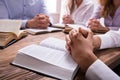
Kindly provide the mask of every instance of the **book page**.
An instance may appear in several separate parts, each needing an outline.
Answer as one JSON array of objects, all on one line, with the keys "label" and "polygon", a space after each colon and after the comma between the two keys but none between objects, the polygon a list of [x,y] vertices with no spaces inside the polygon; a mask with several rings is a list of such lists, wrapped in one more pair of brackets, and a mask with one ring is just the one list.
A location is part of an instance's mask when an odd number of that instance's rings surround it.
[{"label": "book page", "polygon": [[71,57],[70,54],[63,51],[61,51],[45,47],[36,45],[32,45],[28,46],[18,51],[24,54],[28,55],[44,62],[46,62],[55,66],[60,67],[64,69],[72,71],[76,69],[77,65]]},{"label": "book page", "polygon": [[41,42],[40,45],[43,46],[55,49],[63,51],[66,51],[67,53],[66,46],[65,48],[66,42],[65,41],[57,38],[51,37],[50,37],[46,39]]},{"label": "book page", "polygon": [[57,24],[53,24],[52,26],[58,28],[56,27],[60,28],[63,28],[64,29],[66,25],[65,24],[55,23]]},{"label": "book page", "polygon": [[78,29],[79,27],[86,30],[87,29],[88,29],[86,25],[82,24],[68,24],[67,23],[68,27],[75,29]]},{"label": "book page", "polygon": [[49,27],[45,29],[26,29],[25,31],[29,33],[34,34],[45,32],[46,32],[59,31],[63,30],[62,29]]},{"label": "book page", "polygon": [[22,23],[20,20],[0,20],[0,32],[12,32],[16,34],[18,36],[19,35],[19,31]]},{"label": "book page", "polygon": [[14,39],[16,39],[16,35],[12,34],[14,33],[8,33],[10,32],[6,33],[8,32],[3,33],[5,32],[0,32],[0,46],[3,47],[5,46]]}]

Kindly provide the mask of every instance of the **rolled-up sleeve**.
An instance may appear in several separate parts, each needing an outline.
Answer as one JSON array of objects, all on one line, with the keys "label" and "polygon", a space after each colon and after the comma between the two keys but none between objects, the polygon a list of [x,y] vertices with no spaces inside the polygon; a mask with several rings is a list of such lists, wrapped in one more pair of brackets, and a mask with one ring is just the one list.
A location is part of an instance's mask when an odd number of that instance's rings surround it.
[{"label": "rolled-up sleeve", "polygon": [[118,31],[111,31],[113,30],[110,31],[103,35],[97,35],[99,36],[101,40],[101,44],[100,49],[111,48],[116,47],[120,47],[120,30]]},{"label": "rolled-up sleeve", "polygon": [[101,61],[100,60],[96,60],[88,69],[86,73],[86,78],[89,80],[120,80],[120,77],[117,75],[108,67]]}]

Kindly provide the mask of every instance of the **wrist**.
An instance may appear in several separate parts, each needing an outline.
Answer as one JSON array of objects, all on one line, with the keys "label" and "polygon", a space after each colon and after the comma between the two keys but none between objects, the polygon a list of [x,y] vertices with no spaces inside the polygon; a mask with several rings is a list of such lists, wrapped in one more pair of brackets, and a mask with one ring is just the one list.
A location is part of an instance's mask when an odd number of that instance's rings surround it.
[{"label": "wrist", "polygon": [[110,30],[107,26],[106,29],[107,32]]},{"label": "wrist", "polygon": [[101,45],[101,40],[99,36],[95,35],[93,38],[93,44],[94,50],[99,49]]},{"label": "wrist", "polygon": [[86,72],[91,65],[98,59],[94,54],[93,51],[91,54],[90,52],[87,58],[84,58],[84,60],[82,60],[82,64],[79,64],[81,69],[85,74]]},{"label": "wrist", "polygon": [[26,28],[31,28],[32,27],[31,23],[32,25],[32,20],[28,20],[26,24]]}]

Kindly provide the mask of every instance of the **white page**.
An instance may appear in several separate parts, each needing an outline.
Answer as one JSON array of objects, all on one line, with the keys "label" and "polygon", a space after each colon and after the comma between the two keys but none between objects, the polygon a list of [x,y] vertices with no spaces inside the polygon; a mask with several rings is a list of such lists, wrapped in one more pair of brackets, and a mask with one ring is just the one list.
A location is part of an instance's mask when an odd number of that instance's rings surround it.
[{"label": "white page", "polygon": [[69,70],[58,67],[50,64],[46,62],[40,61],[37,59],[33,57],[31,57],[22,53],[18,53],[15,59],[12,63],[12,64],[26,68],[31,70],[36,71],[40,73],[42,73],[58,78],[64,80],[73,80],[73,78],[75,75],[78,69],[74,70],[74,72]]},{"label": "white page", "polygon": [[67,24],[68,26],[74,29],[78,29],[79,27],[83,29],[88,29],[86,25],[82,24]]},{"label": "white page", "polygon": [[45,32],[49,32],[58,30],[62,30],[62,29],[49,27],[45,29],[26,29],[26,31],[35,32],[33,33]]},{"label": "white page", "polygon": [[62,51],[60,51],[53,49],[48,48],[36,45],[32,45],[28,46],[18,51],[20,52],[33,57],[39,60],[41,60],[48,63],[62,68],[65,69],[72,71],[76,69],[77,65],[72,58],[71,58],[69,53],[66,53]]},{"label": "white page", "polygon": [[65,24],[56,23],[56,24],[51,25],[54,27],[58,27],[65,28]]},{"label": "white page", "polygon": [[46,39],[41,42],[40,45],[44,46],[55,49],[63,51],[66,51],[67,52],[65,45],[66,45],[66,41],[56,38],[52,37],[50,37]]},{"label": "white page", "polygon": [[0,32],[12,32],[15,33],[18,37],[19,32],[22,22],[19,20],[0,20]]}]

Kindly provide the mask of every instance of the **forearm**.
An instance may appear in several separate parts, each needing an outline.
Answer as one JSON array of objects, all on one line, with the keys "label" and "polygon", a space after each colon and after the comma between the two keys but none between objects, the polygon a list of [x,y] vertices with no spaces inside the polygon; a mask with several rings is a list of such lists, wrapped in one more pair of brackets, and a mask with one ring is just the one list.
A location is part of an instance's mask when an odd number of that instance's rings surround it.
[{"label": "forearm", "polygon": [[94,38],[94,43],[93,46],[94,44],[94,49],[103,49],[116,47],[120,47],[120,30],[118,31],[110,31],[105,34],[101,35],[95,35]]},{"label": "forearm", "polygon": [[111,48],[116,47],[120,47],[120,30],[118,31],[110,31],[103,35],[98,35],[101,41],[100,49]]}]

